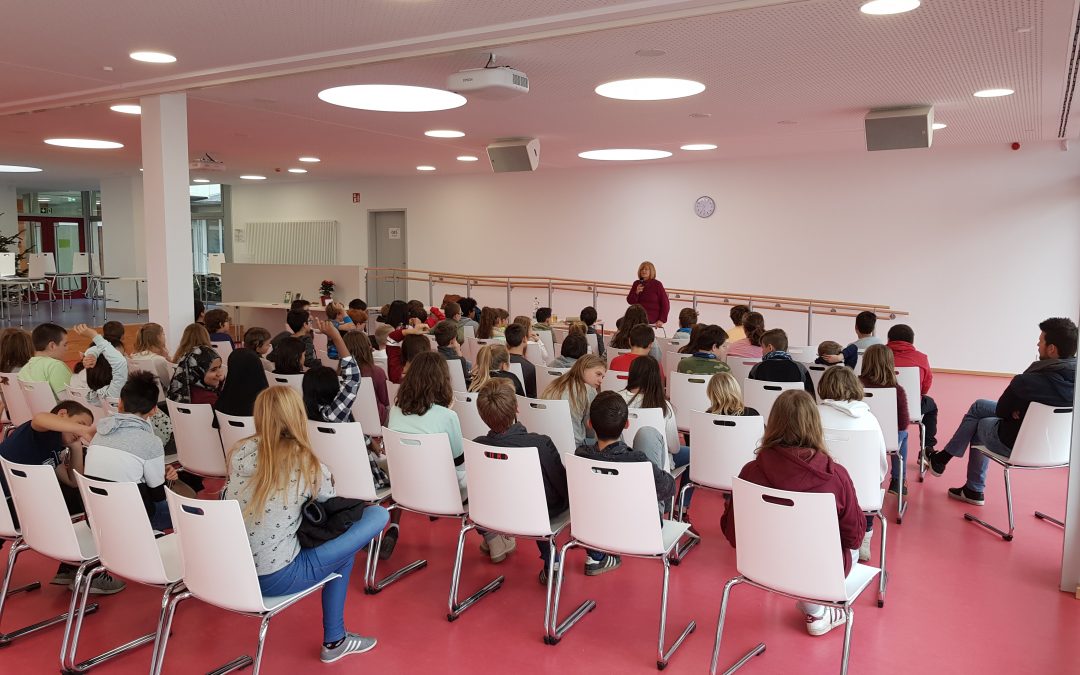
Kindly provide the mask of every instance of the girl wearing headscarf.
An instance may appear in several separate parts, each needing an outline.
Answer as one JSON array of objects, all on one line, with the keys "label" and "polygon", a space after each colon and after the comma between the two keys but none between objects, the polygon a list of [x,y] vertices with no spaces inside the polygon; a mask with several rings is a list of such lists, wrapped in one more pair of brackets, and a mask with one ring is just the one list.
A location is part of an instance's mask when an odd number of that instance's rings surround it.
[{"label": "girl wearing headscarf", "polygon": [[225,377],[221,358],[213,349],[203,346],[196,346],[178,360],[174,374],[169,386],[168,398],[178,403],[201,404],[213,404],[217,401],[220,386]]},{"label": "girl wearing headscarf", "polygon": [[218,411],[231,416],[248,417],[253,416],[255,399],[261,391],[267,388],[268,384],[260,355],[255,350],[243,348],[232,351],[228,359],[228,375],[222,387],[214,407]]}]

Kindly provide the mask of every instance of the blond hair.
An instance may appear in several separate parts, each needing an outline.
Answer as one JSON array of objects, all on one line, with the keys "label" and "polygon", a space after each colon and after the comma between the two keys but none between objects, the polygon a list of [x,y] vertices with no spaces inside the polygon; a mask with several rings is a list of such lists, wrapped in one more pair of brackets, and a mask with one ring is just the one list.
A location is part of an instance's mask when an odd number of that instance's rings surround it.
[{"label": "blond hair", "polygon": [[203,324],[193,323],[187,326],[182,335],[180,343],[171,361],[174,363],[180,363],[181,359],[197,347],[201,347],[212,348],[209,334],[206,328]]},{"label": "blond hair", "polygon": [[332,321],[341,318],[346,312],[346,308],[342,303],[334,301],[327,304],[325,309],[326,319]]},{"label": "blond hair", "polygon": [[[309,442],[304,404],[299,392],[288,386],[275,386],[263,390],[256,398],[254,408],[255,437],[258,441],[257,460],[254,474],[247,482],[249,501],[244,512],[245,518],[253,518],[264,511],[267,501],[286,492],[292,480],[297,477],[297,500],[303,500],[302,490],[314,495],[319,493],[322,477],[322,468]],[[238,443],[230,451],[230,456],[243,444]]]},{"label": "blond hair", "polygon": [[745,412],[745,407],[740,386],[735,377],[729,372],[718,372],[711,377],[707,385],[707,395],[710,402],[710,406],[707,412],[711,414],[734,416],[740,416]]},{"label": "blond hair", "polygon": [[134,353],[149,352],[168,358],[165,341],[163,327],[156,323],[146,323],[140,327],[136,335],[134,346]]},{"label": "blond hair", "polygon": [[607,371],[607,365],[599,356],[592,354],[586,354],[576,360],[570,370],[551,382],[547,388],[541,393],[540,398],[548,400],[557,400],[564,399],[569,402],[572,416],[579,417],[583,415],[588,402],[587,385],[584,380],[584,372],[598,366]]},{"label": "blond hair", "polygon": [[809,457],[816,451],[828,454],[825,444],[819,411],[813,398],[803,389],[784,391],[775,401],[768,418],[760,449],[767,448],[786,450],[802,449],[811,451]]},{"label": "blond hair", "polygon": [[820,379],[817,390],[818,396],[823,400],[850,401],[861,401],[864,397],[863,387],[852,369],[840,365],[827,368]]},{"label": "blond hair", "polygon": [[491,378],[491,371],[500,370],[503,364],[509,364],[510,360],[508,349],[504,344],[492,343],[486,345],[480,349],[473,367],[469,391],[475,392],[480,390]]},{"label": "blond hair", "polygon": [[[656,279],[656,269],[653,263],[649,261],[643,261],[639,266],[638,273],[639,277],[649,279]],[[648,277],[643,272],[643,271],[648,272]]]},{"label": "blond hair", "polygon": [[868,382],[880,387],[895,387],[897,383],[895,372],[895,366],[893,353],[887,346],[878,344],[868,348],[863,356],[861,376]]}]

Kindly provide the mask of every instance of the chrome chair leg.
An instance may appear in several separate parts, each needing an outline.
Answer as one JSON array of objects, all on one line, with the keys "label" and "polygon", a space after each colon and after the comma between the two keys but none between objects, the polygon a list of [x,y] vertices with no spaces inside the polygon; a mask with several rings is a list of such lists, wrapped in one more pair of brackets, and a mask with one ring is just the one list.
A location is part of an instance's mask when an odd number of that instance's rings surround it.
[{"label": "chrome chair leg", "polygon": [[876,514],[881,526],[880,543],[879,541],[880,553],[880,559],[879,563],[881,570],[879,581],[878,606],[880,608],[884,606],[886,590],[888,579],[888,574],[886,570],[887,517],[880,511]]},{"label": "chrome chair leg", "polygon": [[1040,511],[1035,511],[1034,515],[1038,518],[1045,521],[1052,523],[1061,527],[1065,526],[1064,522]]},{"label": "chrome chair leg", "polygon": [[899,483],[896,523],[899,525],[902,524],[903,518],[907,508],[908,502],[903,493],[905,479],[907,473],[904,459],[898,449],[897,455],[899,470],[899,475],[897,479]]},{"label": "chrome chair leg", "polygon": [[669,588],[670,562],[666,556],[660,558],[663,565],[663,584],[662,588],[660,622],[659,627],[657,668],[661,670],[665,669],[670,659],[685,640],[696,628],[696,622],[691,620],[670,648],[665,651],[664,647],[666,628]]},{"label": "chrome chair leg", "polygon": [[255,658],[253,664],[253,675],[257,675],[260,671],[262,658],[264,651],[266,635],[268,631],[270,621],[273,615],[272,613],[268,613],[261,620],[258,638],[258,643]]},{"label": "chrome chair leg", "polygon": [[558,623],[558,613],[561,590],[567,564],[567,554],[570,549],[579,545],[576,541],[572,540],[563,546],[560,557],[561,561],[556,584],[552,609],[551,624],[549,634],[544,640],[550,645],[556,645],[570,628],[574,625],[586,614],[596,608],[596,600],[586,600],[580,605],[562,622]]},{"label": "chrome chair leg", "polygon": [[[725,585],[720,608],[710,668],[710,674],[715,675],[717,668],[724,624],[731,591],[735,586],[744,582],[743,577],[736,577],[729,580]],[[725,671],[725,675],[734,672],[748,661],[753,656],[764,651],[765,647],[763,643],[743,657],[731,668]]]},{"label": "chrome chair leg", "polygon": [[[369,542],[369,574],[365,582],[365,594],[375,594],[409,574],[427,566],[427,559],[416,560],[388,575],[381,580],[377,580],[378,557],[385,530],[376,538],[373,551]],[[389,512],[397,506],[392,504],[386,508]]]},{"label": "chrome chair leg", "polygon": [[[969,513],[964,513],[964,518],[969,521],[973,522],[1000,535],[1002,539],[1008,542],[1012,541],[1015,528],[1014,510],[1013,506],[1010,475],[1010,471],[1008,466],[1004,466],[1004,477],[1009,526],[1008,533]],[[973,447],[970,451],[976,451]]]},{"label": "chrome chair leg", "polygon": [[[30,549],[20,538],[11,542],[11,546],[8,556],[8,563],[0,593],[0,625],[2,625],[2,619],[7,600],[16,593],[33,590],[40,587],[40,581],[13,590],[9,590],[15,562],[20,552]],[[0,647],[6,646],[16,639],[64,622],[68,619],[69,613],[63,613],[5,633],[0,633]],[[85,613],[89,614],[97,611],[98,605],[94,603],[86,608]]]},{"label": "chrome chair leg", "polygon": [[182,580],[169,585],[165,587],[162,598],[151,661],[150,674],[155,675],[159,673],[158,660],[163,657],[168,638],[168,634],[164,632],[166,617],[171,599],[173,595],[181,591],[184,587]]},{"label": "chrome chair leg", "polygon": [[[684,547],[681,542],[677,542],[671,553],[670,559],[672,564],[679,565],[685,557],[696,545],[700,543],[700,537],[688,532],[685,536],[689,538]],[[685,522],[685,513],[684,500],[686,492],[696,485],[689,480],[677,494],[679,515],[678,513],[678,522]]]},{"label": "chrome chair leg", "polygon": [[503,574],[499,576],[468,597],[459,602],[457,598],[459,589],[464,545],[466,536],[469,531],[476,529],[476,525],[467,522],[467,518],[462,517],[462,525],[459,534],[454,566],[453,568],[448,606],[447,620],[453,622],[467,609],[488,594],[498,589],[506,578]]},{"label": "chrome chair leg", "polygon": [[95,577],[106,572],[104,567],[98,566],[91,570],[86,576],[83,581],[81,590],[77,589],[73,592],[79,595],[79,608],[76,614],[74,630],[71,635],[70,648],[67,654],[67,661],[65,665],[62,661],[62,670],[65,674],[82,673],[87,671],[96,666],[117,656],[154,641],[157,636],[157,632],[141,636],[101,654],[77,663],[76,658],[78,641],[81,634],[82,620],[84,616],[91,586]]},{"label": "chrome chair leg", "polygon": [[841,670],[841,675],[847,675],[848,671],[850,650],[851,637],[853,624],[854,610],[850,607],[845,607],[846,618],[845,619],[845,629],[843,651]]},{"label": "chrome chair leg", "polygon": [[545,605],[544,628],[544,641],[546,644],[551,636],[553,588],[555,572],[554,568],[556,557],[555,535],[547,537],[549,554],[547,568],[546,600]]}]

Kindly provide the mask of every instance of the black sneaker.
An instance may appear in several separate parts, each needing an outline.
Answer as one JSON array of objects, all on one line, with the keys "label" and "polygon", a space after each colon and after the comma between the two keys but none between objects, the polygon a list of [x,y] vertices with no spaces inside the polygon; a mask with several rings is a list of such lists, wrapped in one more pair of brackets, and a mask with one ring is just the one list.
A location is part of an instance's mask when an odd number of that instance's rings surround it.
[{"label": "black sneaker", "polygon": [[399,528],[397,524],[391,524],[384,536],[379,549],[379,560],[388,560],[392,555],[397,543],[399,534]]},{"label": "black sneaker", "polygon": [[942,477],[948,462],[953,457],[944,451],[936,451],[934,452],[927,452],[925,462],[929,469],[930,473],[937,477]]},{"label": "black sneaker", "polygon": [[949,488],[948,493],[949,497],[955,499],[974,505],[981,506],[985,504],[985,500],[984,493],[970,490],[965,486],[956,488]]},{"label": "black sneaker", "polygon": [[[891,481],[888,490],[889,494],[899,495],[899,481]],[[903,487],[903,492],[904,496],[908,496],[908,487],[906,481]]]},{"label": "black sneaker", "polygon": [[[548,569],[546,565],[542,569],[539,574],[539,581],[540,585],[546,586],[548,582]],[[560,562],[555,562],[553,570],[555,576],[557,576],[559,572],[560,566]]]},{"label": "black sneaker", "polygon": [[597,576],[618,568],[621,564],[621,557],[614,555],[606,555],[604,559],[599,561],[595,560],[590,557],[586,558],[585,571],[585,576]]}]

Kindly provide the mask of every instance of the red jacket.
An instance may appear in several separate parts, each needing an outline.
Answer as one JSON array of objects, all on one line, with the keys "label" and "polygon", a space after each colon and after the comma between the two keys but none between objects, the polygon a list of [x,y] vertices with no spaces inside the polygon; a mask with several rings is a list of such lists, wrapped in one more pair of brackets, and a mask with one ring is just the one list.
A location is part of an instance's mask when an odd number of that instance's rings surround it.
[{"label": "red jacket", "polygon": [[[641,304],[647,313],[649,323],[653,324],[658,321],[667,323],[669,311],[669,302],[667,294],[662,283],[655,279],[651,279],[643,282],[639,280],[633,283],[627,296],[627,303],[632,304]],[[641,293],[637,292],[639,285],[644,287]]]},{"label": "red jacket", "polygon": [[920,371],[920,387],[922,395],[927,395],[932,384],[933,376],[926,354],[919,351],[911,343],[902,341],[890,341],[886,344],[893,352],[896,367],[918,367]]},{"label": "red jacket", "polygon": [[[390,381],[396,384],[400,384],[403,372],[403,368],[400,344],[404,337],[403,329],[398,328],[387,335],[387,343],[386,347],[387,357],[387,374]],[[390,344],[391,341],[398,344]]]},{"label": "red jacket", "polygon": [[[852,565],[850,550],[859,549],[866,530],[866,521],[858,502],[854,486],[846,470],[824,453],[814,452],[807,461],[796,456],[801,452],[810,453],[806,448],[761,448],[756,459],[745,465],[739,475],[741,479],[760,485],[793,492],[830,493],[836,497],[842,558],[846,576]],[[722,518],[722,530],[732,546],[736,546],[734,502],[729,500]]]}]

